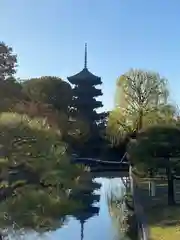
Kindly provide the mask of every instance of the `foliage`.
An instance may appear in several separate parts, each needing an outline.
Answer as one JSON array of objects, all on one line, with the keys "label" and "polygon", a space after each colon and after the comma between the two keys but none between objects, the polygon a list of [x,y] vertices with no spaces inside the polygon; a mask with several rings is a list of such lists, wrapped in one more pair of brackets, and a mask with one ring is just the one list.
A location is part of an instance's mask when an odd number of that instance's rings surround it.
[{"label": "foliage", "polygon": [[0,81],[0,112],[8,111],[12,111],[12,110],[16,104],[24,99],[25,97],[22,92],[22,88],[20,84],[12,77],[10,78],[9,78],[5,81]]},{"label": "foliage", "polygon": [[[116,86],[122,88],[125,101],[126,105],[123,107],[128,108],[128,111],[134,111],[135,108],[137,110],[141,108],[145,111],[149,112],[149,108],[151,108],[167,102],[167,97],[168,99],[169,92],[167,88],[167,80],[163,78],[157,73],[136,69],[132,69],[127,73],[119,78]],[[119,105],[121,101],[121,99],[120,98]]]},{"label": "foliage", "polygon": [[117,193],[120,191],[117,191],[111,190],[110,194],[109,194],[107,199],[108,201],[109,212],[113,223],[118,231],[118,235],[117,239],[124,237],[123,239],[136,239],[137,231],[136,219],[135,216],[133,203],[132,196],[129,192],[125,192],[120,194]]},{"label": "foliage", "polygon": [[[128,146],[128,152],[130,161],[134,163],[137,168],[146,169],[146,170],[150,168],[155,169],[159,167],[166,167],[169,160],[172,165],[177,167],[180,162],[178,159],[180,156],[180,130],[178,127],[171,125],[159,125],[155,126],[152,126],[143,131],[139,132],[136,139],[131,141]],[[171,159],[169,159],[172,158],[172,162]]]},{"label": "foliage", "polygon": [[67,134],[68,128],[68,116],[62,111],[60,112],[56,110],[53,106],[49,104],[45,104],[40,102],[26,101],[21,101],[14,105],[13,110],[15,112],[21,114],[25,114],[29,116],[29,117],[33,119],[39,117],[37,118],[42,118],[46,119],[46,120],[50,126],[54,128],[59,129],[61,136],[65,136],[63,135]]},{"label": "foliage", "polygon": [[[70,207],[68,207],[69,201],[68,203],[67,199],[57,198],[58,195],[52,194],[46,189],[42,189],[32,186],[25,186],[18,189],[15,194],[14,198],[9,198],[5,201],[1,202],[0,206],[1,210],[1,214],[0,218],[1,224],[1,228],[4,224],[4,227],[11,225],[14,220],[20,228],[31,228],[40,231],[55,229],[63,224],[64,219],[67,212],[69,212]],[[8,213],[9,217],[10,215],[12,219],[4,221],[4,213]]]},{"label": "foliage", "polygon": [[0,115],[0,148],[1,158],[5,160],[1,162],[1,179],[6,179],[8,184],[4,190],[8,189],[12,193],[6,201],[1,201],[0,207],[10,215],[12,219],[16,219],[16,220],[20,226],[29,227],[33,227],[41,229],[45,228],[49,229],[53,228],[62,223],[59,219],[59,215],[64,216],[75,208],[75,203],[68,198],[70,191],[78,187],[79,178],[84,171],[83,166],[73,166],[73,169],[70,165],[69,157],[66,150],[67,148],[66,144],[61,141],[59,133],[57,130],[49,126],[45,120],[40,118],[34,118],[33,120],[26,115],[22,115],[15,113],[4,113]]},{"label": "foliage", "polygon": [[69,141],[75,141],[79,144],[83,143],[87,138],[88,140],[89,128],[88,123],[84,121],[80,118],[77,118],[73,120],[68,120],[68,116],[65,112],[61,111],[57,111],[52,105],[39,102],[20,101],[22,102],[18,102],[13,108],[13,111],[21,114],[25,114],[29,116],[31,118],[42,118],[46,119],[46,120],[51,127],[58,129],[61,134],[62,138],[69,143],[71,142]]},{"label": "foliage", "polygon": [[71,144],[71,143],[75,142],[82,143],[88,139],[89,131],[89,125],[81,116],[77,115],[73,120],[68,118],[68,111],[69,105],[71,101],[72,95],[72,91],[70,85],[59,78],[47,76],[47,77],[36,78],[28,80],[23,83],[23,91],[29,98],[32,102],[25,102],[18,104],[16,111],[27,114],[32,117],[42,117],[46,118],[49,124],[55,126],[59,129],[64,140]]},{"label": "foliage", "polygon": [[43,77],[37,78],[33,78],[23,82],[22,87],[23,85],[23,93],[24,93],[28,96],[31,101],[39,102],[52,105],[56,110],[61,111],[67,112],[68,111],[68,107],[70,103],[72,96],[71,86],[68,83],[57,77],[49,76],[45,76]]},{"label": "foliage", "polygon": [[144,128],[146,128],[150,126],[154,126],[159,124],[160,125],[168,124],[177,125],[178,123],[177,119],[179,112],[177,107],[173,105],[169,104],[163,105],[165,104],[161,104],[155,108],[150,110],[152,111],[147,112],[144,118],[143,119],[143,124]]},{"label": "foliage", "polygon": [[[2,158],[5,158],[9,167],[24,165],[40,174],[40,179],[51,175],[50,169],[54,169],[60,171],[63,164],[63,169],[68,166],[68,157],[66,153],[67,145],[61,141],[59,133],[57,130],[49,126],[47,122],[44,119],[38,118],[32,120],[26,115],[22,115],[14,113],[4,113],[0,115],[0,126],[1,130],[0,136],[1,150]],[[53,170],[54,181],[59,181],[59,179],[56,179],[56,174],[59,175],[59,173]]]},{"label": "foliage", "polygon": [[[109,118],[107,129],[107,135],[116,143],[120,141],[126,134],[150,126],[162,123],[171,123],[176,121],[177,113],[177,108],[174,106],[168,103],[168,98],[169,94],[167,84],[167,80],[163,78],[157,73],[147,71],[137,70],[130,70],[129,72],[119,78],[117,84],[117,99],[116,108],[110,113]],[[118,99],[118,97],[118,91],[120,95]]]},{"label": "foliage", "polygon": [[82,118],[76,117],[76,119],[70,119],[68,122],[68,128],[66,137],[67,141],[78,145],[80,146],[86,142],[89,138],[90,134],[90,127],[88,123],[84,120],[84,122]]},{"label": "foliage", "polygon": [[[119,141],[123,141],[128,133],[130,133],[134,131],[136,127],[136,125],[133,121],[133,119],[131,119],[127,117],[127,116],[124,111],[123,111],[119,108],[117,108],[113,110],[109,115],[108,121],[106,129],[106,135],[113,145],[119,145]],[[128,118],[128,122],[127,119]]]},{"label": "foliage", "polygon": [[17,59],[15,54],[13,54],[13,49],[5,44],[4,42],[0,42],[0,80],[7,80],[9,76],[10,77],[13,76],[13,75],[16,71],[16,67]]}]

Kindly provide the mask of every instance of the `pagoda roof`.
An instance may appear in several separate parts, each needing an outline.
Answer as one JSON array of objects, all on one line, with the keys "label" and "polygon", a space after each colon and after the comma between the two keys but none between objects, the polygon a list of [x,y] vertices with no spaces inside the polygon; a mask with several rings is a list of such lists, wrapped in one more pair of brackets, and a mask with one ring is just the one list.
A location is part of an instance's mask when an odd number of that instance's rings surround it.
[{"label": "pagoda roof", "polygon": [[68,77],[68,79],[69,81],[74,80],[86,80],[84,79],[93,80],[99,80],[97,81],[101,80],[101,78],[97,76],[92,73],[86,68],[83,69],[83,70],[76,74],[72,76]]},{"label": "pagoda roof", "polygon": [[76,74],[72,76],[68,77],[67,78],[70,83],[75,84],[82,80],[83,82],[87,80],[91,83],[96,84],[101,84],[102,82],[101,83],[101,78],[95,75],[88,70],[87,65],[87,44],[85,44],[85,51],[84,62],[84,66],[83,70]]}]

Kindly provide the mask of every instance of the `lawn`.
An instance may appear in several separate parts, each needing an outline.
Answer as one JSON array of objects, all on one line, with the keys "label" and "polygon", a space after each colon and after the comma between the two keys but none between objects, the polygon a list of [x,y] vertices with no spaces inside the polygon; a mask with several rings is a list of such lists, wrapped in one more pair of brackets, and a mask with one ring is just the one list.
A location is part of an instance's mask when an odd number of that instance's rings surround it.
[{"label": "lawn", "polygon": [[[138,186],[141,190],[141,199],[143,199],[142,203],[144,208],[144,211],[147,217],[148,224],[150,229],[150,232],[151,240],[179,240],[180,238],[180,206],[179,204],[175,206],[173,207],[168,206],[168,197],[167,180],[165,179],[152,179],[155,181],[156,185],[156,193],[153,197],[149,195],[149,179],[144,179],[140,178],[142,179],[137,179],[138,185]],[[178,203],[180,203],[180,194],[179,190],[176,194],[176,199]],[[180,181],[178,180],[175,184],[175,189],[180,189]]]},{"label": "lawn", "polygon": [[150,235],[152,240],[179,240],[180,238],[180,206],[176,206],[172,207],[168,206],[157,206],[155,207],[148,210],[150,211],[146,211],[150,230]]}]

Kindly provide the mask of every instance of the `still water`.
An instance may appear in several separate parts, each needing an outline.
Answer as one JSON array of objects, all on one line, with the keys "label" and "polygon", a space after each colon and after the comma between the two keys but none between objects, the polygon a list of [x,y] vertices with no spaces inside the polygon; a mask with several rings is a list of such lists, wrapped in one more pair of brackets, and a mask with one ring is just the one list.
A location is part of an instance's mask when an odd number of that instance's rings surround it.
[{"label": "still water", "polygon": [[100,195],[100,200],[93,205],[99,207],[99,213],[87,219],[81,225],[80,221],[72,217],[68,217],[64,225],[59,229],[53,232],[47,233],[42,235],[38,235],[31,232],[24,234],[27,236],[18,236],[9,238],[8,239],[17,239],[35,240],[33,239],[42,240],[101,240],[99,239],[108,240],[119,240],[123,239],[123,238],[113,223],[112,218],[110,215],[108,204],[107,197],[110,191],[119,194],[119,198],[124,192],[124,188],[120,178],[110,178],[112,179],[104,178],[97,178],[93,181],[100,183],[102,187],[98,190],[94,190],[96,194]]},{"label": "still water", "polygon": [[[102,185],[100,191],[99,189],[100,195],[100,202],[96,204],[99,205],[100,209],[98,216],[95,216],[87,220],[84,225],[84,235],[83,240],[97,240],[101,239],[106,240],[112,240],[116,239],[117,233],[115,228],[112,223],[112,220],[109,214],[108,206],[107,201],[107,194],[111,187],[115,188],[119,187],[120,190],[122,187],[121,180],[117,178],[118,179],[113,179],[109,180],[109,179],[102,178],[100,179],[96,179],[96,181],[101,183]],[[71,240],[75,239],[77,240],[81,240],[81,226],[79,221],[72,219],[70,219],[70,221],[64,227],[52,234],[50,238],[48,239],[64,239]]]}]

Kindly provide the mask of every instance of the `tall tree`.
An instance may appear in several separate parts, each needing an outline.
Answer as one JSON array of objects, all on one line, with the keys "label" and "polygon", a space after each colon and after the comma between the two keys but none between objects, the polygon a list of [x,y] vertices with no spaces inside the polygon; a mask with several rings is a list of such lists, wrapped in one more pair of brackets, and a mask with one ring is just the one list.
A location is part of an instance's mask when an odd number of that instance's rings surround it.
[{"label": "tall tree", "polygon": [[15,54],[13,53],[13,49],[5,44],[4,42],[0,42],[0,80],[7,80],[10,76],[11,78],[16,71],[17,58]]},{"label": "tall tree", "polygon": [[72,96],[72,90],[70,85],[66,82],[57,77],[47,76],[46,77],[34,78],[23,82],[22,86],[23,88],[23,92],[27,97],[31,101],[27,102],[20,103],[16,106],[15,111],[22,113],[27,114],[32,117],[44,117],[48,119],[49,124],[57,127],[60,129],[63,139],[71,145],[78,145],[84,142],[88,135],[89,131],[89,127],[87,123],[82,119],[78,116],[76,116],[76,121],[69,121],[68,117],[69,113],[69,107],[71,102]]},{"label": "tall tree", "polygon": [[[118,100],[115,110],[112,111],[109,117],[107,132],[115,142],[115,140],[118,141],[125,135],[130,132],[137,131],[142,128],[162,122],[169,122],[173,121],[177,111],[176,107],[168,104],[168,100],[169,92],[167,86],[167,80],[163,78],[157,73],[147,71],[137,70],[130,70],[129,72],[123,75],[118,79],[117,86],[116,100]],[[118,93],[121,95],[118,98]]]},{"label": "tall tree", "polygon": [[[117,144],[129,134],[130,136],[126,142],[126,146],[128,146],[128,143],[131,138],[131,134],[129,133],[135,132],[137,135],[140,130],[144,130],[151,126],[157,129],[161,129],[161,125],[166,126],[170,124],[173,128],[177,123],[178,112],[176,107],[168,103],[168,99],[169,93],[167,85],[167,80],[163,78],[157,73],[141,71],[142,70],[131,70],[126,74],[120,77],[118,81],[118,90],[120,89],[121,94],[118,99],[119,103],[114,111],[110,114],[107,131],[112,141]],[[141,144],[141,147],[136,149],[142,148],[141,151],[143,151],[143,144],[148,143],[144,151],[146,151],[146,154],[140,153],[139,155],[142,161],[133,161],[134,154],[130,154],[130,162],[134,163],[136,167],[146,166],[146,170],[149,169],[151,173],[155,170],[154,162],[152,159],[156,155],[154,151],[149,162],[147,156],[150,150],[155,151],[161,148],[161,153],[163,153],[162,148],[164,142],[162,138],[163,135],[162,132],[157,137],[156,147],[151,143],[156,137],[155,133],[154,138],[147,140]],[[164,152],[169,151],[164,158],[168,160],[172,145],[171,146],[167,149],[164,149]],[[169,196],[172,196],[172,182],[169,181]],[[168,168],[169,173],[168,177],[172,175],[171,168]],[[168,139],[168,135],[169,137],[170,132],[164,131]],[[147,136],[148,139],[148,133]]]},{"label": "tall tree", "polygon": [[23,92],[28,96],[31,101],[39,102],[52,105],[56,110],[66,112],[68,111],[68,107],[70,103],[72,95],[71,86],[66,82],[61,79],[62,78],[51,76],[46,76],[38,78],[33,78],[23,82],[22,84],[23,88]]}]

